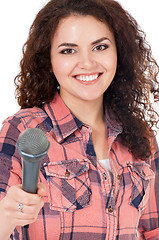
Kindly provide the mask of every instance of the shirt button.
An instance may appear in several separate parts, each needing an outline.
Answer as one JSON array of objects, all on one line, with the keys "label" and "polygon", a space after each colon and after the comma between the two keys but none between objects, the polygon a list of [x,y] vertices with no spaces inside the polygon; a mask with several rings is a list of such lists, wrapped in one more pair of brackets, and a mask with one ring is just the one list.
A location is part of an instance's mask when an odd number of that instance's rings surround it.
[{"label": "shirt button", "polygon": [[103,174],[104,179],[106,180],[107,178],[105,171]]},{"label": "shirt button", "polygon": [[65,176],[69,177],[70,176],[70,172],[66,169]]},{"label": "shirt button", "polygon": [[121,179],[121,175],[117,175],[117,179],[120,180]]},{"label": "shirt button", "polygon": [[146,175],[144,171],[142,171],[142,172],[143,177],[147,176]]},{"label": "shirt button", "polygon": [[113,213],[113,211],[114,211],[112,207],[109,207],[108,210],[109,213]]}]

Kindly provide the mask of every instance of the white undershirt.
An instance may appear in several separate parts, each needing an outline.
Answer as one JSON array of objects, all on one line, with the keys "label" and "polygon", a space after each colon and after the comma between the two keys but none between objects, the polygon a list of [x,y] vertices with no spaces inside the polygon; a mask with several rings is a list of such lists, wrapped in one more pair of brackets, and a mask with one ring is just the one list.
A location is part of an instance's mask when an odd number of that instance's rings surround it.
[{"label": "white undershirt", "polygon": [[111,168],[109,159],[103,159],[98,161],[102,164],[102,166],[108,170],[109,172],[110,177],[111,179],[112,184],[113,182],[113,176],[112,169]]},{"label": "white undershirt", "polygon": [[104,167],[111,172],[112,172],[112,169],[111,168],[109,159],[101,159],[103,160],[99,160],[99,161],[103,166]]}]

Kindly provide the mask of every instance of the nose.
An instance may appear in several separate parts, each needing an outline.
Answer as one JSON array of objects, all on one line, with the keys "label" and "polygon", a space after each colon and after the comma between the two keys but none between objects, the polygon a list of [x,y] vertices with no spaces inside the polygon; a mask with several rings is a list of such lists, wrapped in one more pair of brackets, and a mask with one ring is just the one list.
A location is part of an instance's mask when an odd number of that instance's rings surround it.
[{"label": "nose", "polygon": [[97,65],[97,64],[96,60],[91,52],[84,51],[80,53],[79,56],[78,63],[78,67],[82,69],[90,70],[96,67]]}]

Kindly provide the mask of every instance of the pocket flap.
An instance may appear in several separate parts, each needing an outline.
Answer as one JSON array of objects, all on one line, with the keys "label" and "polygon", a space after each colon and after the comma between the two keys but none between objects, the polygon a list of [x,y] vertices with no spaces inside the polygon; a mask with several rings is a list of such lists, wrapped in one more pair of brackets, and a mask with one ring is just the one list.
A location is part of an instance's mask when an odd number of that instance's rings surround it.
[{"label": "pocket flap", "polygon": [[132,187],[132,191],[130,201],[130,205],[134,206],[137,209],[144,209],[145,206],[147,202],[150,192],[150,182],[154,177],[154,172],[153,172],[148,164],[144,162],[137,162],[139,163],[135,163],[131,164],[132,163],[127,164],[129,170],[133,185]]},{"label": "pocket flap", "polygon": [[154,173],[151,169],[149,164],[148,166],[148,164],[144,162],[130,163],[128,161],[127,165],[129,168],[130,170],[131,168],[131,172],[135,172],[138,175],[144,180],[149,180],[154,178]]},{"label": "pocket flap", "polygon": [[55,162],[48,163],[46,164],[45,162],[44,166],[46,173],[49,176],[61,178],[67,179],[71,179],[80,175],[83,173],[88,171],[89,167],[89,163],[84,159],[81,160],[77,159],[70,159],[72,160],[67,160]]}]

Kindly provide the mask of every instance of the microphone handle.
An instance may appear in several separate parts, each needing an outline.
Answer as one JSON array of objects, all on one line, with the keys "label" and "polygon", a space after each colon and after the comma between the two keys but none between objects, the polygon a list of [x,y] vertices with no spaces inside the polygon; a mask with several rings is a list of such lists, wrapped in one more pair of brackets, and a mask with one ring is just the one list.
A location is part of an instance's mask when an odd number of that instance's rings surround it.
[{"label": "microphone handle", "polygon": [[33,193],[33,194],[37,193],[38,176],[39,176],[40,165],[41,161],[34,161],[36,162],[29,161],[23,157],[22,158],[22,189],[25,191],[29,193]]},{"label": "microphone handle", "polygon": [[[37,193],[37,188],[39,172],[40,168],[41,158],[40,161],[36,161],[34,162],[30,161],[29,162],[27,158],[23,156],[22,159],[22,189],[27,192],[29,193],[33,193],[33,194]],[[24,235],[26,240],[30,240],[28,232],[29,224],[24,226]]]}]

